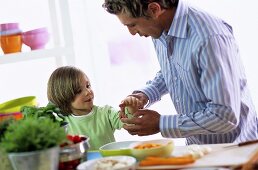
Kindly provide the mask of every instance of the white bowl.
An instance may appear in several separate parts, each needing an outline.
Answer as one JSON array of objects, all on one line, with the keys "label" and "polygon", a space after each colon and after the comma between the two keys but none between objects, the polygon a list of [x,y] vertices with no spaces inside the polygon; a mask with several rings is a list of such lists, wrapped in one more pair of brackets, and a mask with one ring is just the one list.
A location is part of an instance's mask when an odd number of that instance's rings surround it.
[{"label": "white bowl", "polygon": [[[169,139],[162,139],[158,140],[152,140],[137,142],[133,143],[129,146],[131,149],[131,153],[133,157],[137,158],[137,160],[141,160],[145,158],[145,157],[152,156],[166,157],[170,156],[174,148],[174,144],[173,140]],[[142,145],[142,146],[148,144],[156,144],[160,145],[160,146],[141,149],[136,149],[136,147]]]},{"label": "white bowl", "polygon": [[[104,161],[116,161],[120,163],[120,165],[123,164],[127,164],[122,166],[116,168],[116,167],[110,165],[109,167],[107,164],[104,165],[107,165],[103,170],[135,170],[136,168],[136,159],[134,157],[128,156],[108,156],[110,157],[105,157],[97,159],[87,161],[82,163],[77,166],[77,170],[94,170],[98,167],[95,167],[100,163]],[[114,164],[117,165],[119,164]],[[100,170],[102,169],[97,169]]]}]

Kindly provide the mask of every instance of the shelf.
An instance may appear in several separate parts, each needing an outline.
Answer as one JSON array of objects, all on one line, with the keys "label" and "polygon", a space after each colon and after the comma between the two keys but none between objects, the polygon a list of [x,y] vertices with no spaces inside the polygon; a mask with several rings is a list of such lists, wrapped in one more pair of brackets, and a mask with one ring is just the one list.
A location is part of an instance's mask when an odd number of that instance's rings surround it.
[{"label": "shelf", "polygon": [[[21,52],[17,53],[5,54],[0,54],[0,65],[3,64],[22,62],[41,59],[51,58],[55,59],[56,65],[57,67],[61,66],[65,64],[74,65],[75,63],[75,54],[73,46],[73,41],[72,30],[68,2],[68,0],[48,0],[50,16],[53,38],[53,48],[28,51]],[[63,38],[63,43],[62,41]]]},{"label": "shelf", "polygon": [[29,51],[27,52],[13,53],[2,55],[0,55],[0,65],[2,64],[6,64],[20,62],[24,61],[41,59],[48,58],[54,58],[58,57],[67,56],[67,54],[69,54],[72,49],[68,47],[56,47],[58,48],[46,49],[42,49]]}]

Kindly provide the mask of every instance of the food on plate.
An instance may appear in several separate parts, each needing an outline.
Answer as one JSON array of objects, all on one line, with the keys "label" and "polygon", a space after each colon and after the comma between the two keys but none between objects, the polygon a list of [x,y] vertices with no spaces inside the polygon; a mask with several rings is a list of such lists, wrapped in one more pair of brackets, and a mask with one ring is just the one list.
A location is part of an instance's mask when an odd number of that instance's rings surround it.
[{"label": "food on plate", "polygon": [[163,165],[184,165],[194,163],[196,159],[192,156],[190,155],[186,155],[188,156],[172,157],[147,157],[144,159],[140,161],[139,166],[146,166]]},{"label": "food on plate", "polygon": [[124,167],[128,166],[127,162],[122,161],[118,160],[110,159],[103,159],[105,160],[101,160],[97,161],[95,165],[94,166],[94,170],[112,170],[120,168],[124,168]]},{"label": "food on plate", "polygon": [[145,144],[141,144],[134,147],[134,149],[145,149],[156,148],[162,146],[161,144],[153,143],[143,143]]},{"label": "food on plate", "polygon": [[211,147],[210,147],[206,145],[198,145],[195,144],[187,146],[187,154],[189,154],[193,156],[193,157],[197,159],[200,158],[209,153],[212,151]]},{"label": "food on plate", "polygon": [[131,149],[132,156],[136,158],[137,160],[141,160],[149,156],[163,157],[167,157],[171,156],[171,154],[174,148],[174,144],[173,140],[169,139],[158,139],[160,140],[156,140],[142,141],[133,143],[129,146]]},{"label": "food on plate", "polygon": [[135,158],[130,156],[107,156],[109,157],[105,157],[91,160],[86,161],[82,163],[78,166],[77,165],[76,170],[135,170],[136,168],[136,163],[137,163]]},{"label": "food on plate", "polygon": [[186,146],[187,150],[182,154],[175,156],[164,157],[158,156],[160,157],[149,156],[139,162],[139,165],[141,166],[145,166],[164,165],[185,165],[194,163],[196,160],[211,152],[212,150],[210,146],[204,145],[194,145],[196,144],[192,145]]}]

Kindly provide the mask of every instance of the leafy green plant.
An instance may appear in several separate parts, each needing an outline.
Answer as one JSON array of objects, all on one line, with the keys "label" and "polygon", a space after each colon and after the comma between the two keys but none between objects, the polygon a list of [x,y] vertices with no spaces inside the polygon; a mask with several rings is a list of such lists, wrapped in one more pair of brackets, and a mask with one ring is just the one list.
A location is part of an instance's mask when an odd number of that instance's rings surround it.
[{"label": "leafy green plant", "polygon": [[39,119],[36,117],[25,117],[25,118],[18,121],[15,121],[10,124],[5,132],[1,142],[0,144],[0,148],[5,148],[3,149],[7,152],[25,152],[41,150],[57,146],[63,143],[67,140],[66,138],[66,134],[64,130],[64,128],[60,127],[60,123],[54,122],[49,118],[45,117],[44,119]]},{"label": "leafy green plant", "polygon": [[46,107],[28,106],[23,106],[21,109],[21,111],[24,117],[31,117],[46,118],[46,117],[51,119],[56,122],[59,122],[61,126],[66,124],[64,116],[61,113],[60,109],[53,104],[49,103]]},{"label": "leafy green plant", "polygon": [[14,121],[16,121],[12,118],[10,118],[0,121],[0,143],[2,139],[6,130],[7,130],[7,128],[9,125],[10,124]]},{"label": "leafy green plant", "polygon": [[6,151],[2,148],[0,148],[0,169],[3,170],[12,170],[11,163],[9,161],[8,157],[8,153],[6,153]]}]

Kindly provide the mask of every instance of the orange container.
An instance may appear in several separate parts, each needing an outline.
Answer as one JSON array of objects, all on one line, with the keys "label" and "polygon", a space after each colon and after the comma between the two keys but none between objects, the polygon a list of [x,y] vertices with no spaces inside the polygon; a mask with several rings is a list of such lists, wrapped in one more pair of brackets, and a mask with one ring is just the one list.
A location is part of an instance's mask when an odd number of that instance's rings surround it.
[{"label": "orange container", "polygon": [[21,52],[22,44],[22,39],[21,34],[16,34],[14,35],[8,35],[0,36],[0,45],[2,49],[5,54],[19,52]]}]

